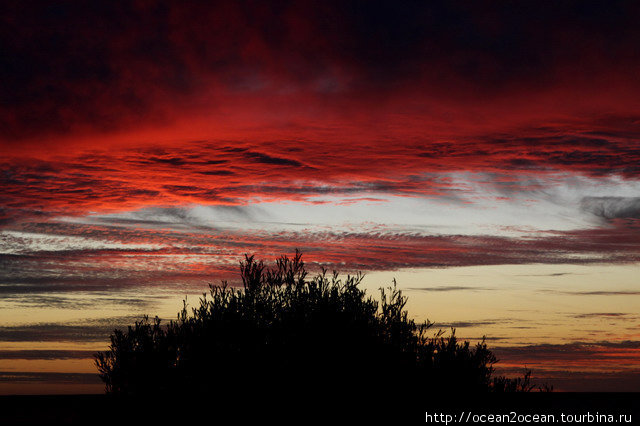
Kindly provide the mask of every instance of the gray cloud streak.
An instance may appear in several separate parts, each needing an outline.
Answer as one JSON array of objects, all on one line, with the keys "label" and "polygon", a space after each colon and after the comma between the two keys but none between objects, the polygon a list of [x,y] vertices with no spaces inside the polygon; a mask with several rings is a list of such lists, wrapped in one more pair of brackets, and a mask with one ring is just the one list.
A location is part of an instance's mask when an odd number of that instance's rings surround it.
[{"label": "gray cloud streak", "polygon": [[35,360],[78,359],[93,359],[94,351],[74,350],[0,350],[0,359],[12,359]]},{"label": "gray cloud streak", "polygon": [[438,286],[436,287],[414,287],[406,288],[406,290],[418,291],[433,292],[440,292],[461,291],[477,291],[496,290],[492,288],[483,287],[461,286]]},{"label": "gray cloud streak", "polygon": [[609,220],[615,219],[630,218],[636,219],[640,218],[640,197],[584,197],[581,202],[581,208],[586,211],[591,213],[599,217]]}]

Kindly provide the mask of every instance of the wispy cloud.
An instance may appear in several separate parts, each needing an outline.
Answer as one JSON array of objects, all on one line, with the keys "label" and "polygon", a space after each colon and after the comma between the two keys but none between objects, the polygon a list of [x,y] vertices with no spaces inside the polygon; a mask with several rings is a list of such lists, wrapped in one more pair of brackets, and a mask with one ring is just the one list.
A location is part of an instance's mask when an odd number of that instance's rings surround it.
[{"label": "wispy cloud", "polygon": [[[531,365],[544,359],[557,361],[559,367],[562,361],[578,364],[589,363],[595,368],[606,369],[608,366],[611,370],[635,368],[636,363],[640,358],[640,341],[632,340],[618,341],[573,342],[564,344],[544,344],[510,347],[496,347],[495,350],[505,362],[526,362]],[[608,360],[610,364],[606,365]]]},{"label": "wispy cloud", "polygon": [[23,382],[63,384],[97,384],[101,383],[99,376],[97,374],[85,373],[42,372],[4,372],[0,371],[0,382],[7,382],[18,383]]},{"label": "wispy cloud", "polygon": [[92,359],[95,352],[93,351],[77,350],[47,350],[31,349],[29,350],[0,350],[0,359],[15,359],[34,360],[77,359]]},{"label": "wispy cloud", "polygon": [[514,276],[523,277],[557,277],[571,275],[576,275],[575,273],[561,272],[562,273],[558,273],[538,274],[522,274],[516,275]]},{"label": "wispy cloud", "polygon": [[551,290],[548,289],[544,290],[539,290],[541,291],[565,295],[588,296],[635,296],[640,295],[640,290],[631,289],[627,290],[583,290],[585,291],[578,290],[574,291],[566,290]]},{"label": "wispy cloud", "polygon": [[[640,228],[618,224],[604,228],[569,231],[552,231],[532,233],[526,236],[467,235],[434,235],[422,230],[403,231],[383,226],[362,229],[356,224],[351,231],[348,226],[335,230],[314,226],[298,226],[270,231],[257,225],[258,229],[226,228],[201,228],[197,219],[188,219],[182,228],[145,228],[124,223],[92,224],[65,222],[43,222],[25,223],[20,229],[4,235],[4,250],[10,254],[0,255],[2,265],[0,293],[6,296],[67,291],[108,291],[145,286],[170,286],[179,283],[201,287],[210,282],[231,278],[236,274],[238,260],[245,253],[254,253],[269,259],[300,248],[312,269],[321,265],[346,272],[357,270],[390,270],[402,268],[541,263],[552,264],[583,264],[607,262],[631,262],[640,260]],[[625,289],[579,290],[550,289],[544,291],[580,295],[638,295],[634,288]],[[470,290],[459,286],[440,286],[420,289],[434,292]]]},{"label": "wispy cloud", "polygon": [[576,318],[606,318],[627,319],[631,319],[635,318],[635,315],[627,313],[613,312],[605,312],[603,313],[596,312],[592,313],[588,313],[578,314],[572,315]]},{"label": "wispy cloud", "polygon": [[64,285],[56,287],[58,291],[67,291],[67,295],[51,293],[47,294],[34,294],[34,292],[46,290],[52,290],[45,285],[35,285],[29,288],[19,286],[0,286],[0,301],[5,309],[11,309],[11,307],[24,308],[67,309],[80,310],[97,308],[107,306],[118,306],[139,309],[148,308],[158,303],[163,297],[159,295],[144,298],[127,296],[119,297],[113,293],[105,295],[98,292],[93,292],[89,295],[74,288],[72,296],[68,295],[70,287]]},{"label": "wispy cloud", "polygon": [[489,325],[493,325],[498,323],[503,324],[511,322],[511,320],[505,319],[501,319],[499,320],[482,320],[466,321],[444,322],[440,322],[434,323],[434,327],[441,328],[463,328],[483,326]]},{"label": "wispy cloud", "polygon": [[112,318],[90,319],[76,321],[57,323],[41,323],[10,326],[0,326],[0,341],[9,342],[99,342],[103,343],[108,341],[109,336],[115,328],[125,329],[129,325],[141,318],[134,316],[122,316],[124,317]]},{"label": "wispy cloud", "polygon": [[461,291],[475,291],[496,290],[493,288],[484,287],[462,286],[438,286],[434,287],[409,287],[405,290],[421,291],[432,292],[440,292]]}]

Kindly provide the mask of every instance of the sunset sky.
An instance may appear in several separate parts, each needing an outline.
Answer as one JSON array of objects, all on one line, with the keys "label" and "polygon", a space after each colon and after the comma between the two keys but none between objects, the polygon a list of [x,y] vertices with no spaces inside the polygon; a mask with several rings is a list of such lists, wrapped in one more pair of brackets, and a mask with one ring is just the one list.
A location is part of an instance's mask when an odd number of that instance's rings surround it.
[{"label": "sunset sky", "polygon": [[192,305],[211,283],[237,279],[238,262],[246,252],[267,260],[301,249],[310,270],[365,271],[364,285],[373,297],[395,278],[409,300],[410,314],[475,342],[484,335],[501,360],[502,371],[509,374],[531,368],[535,377],[562,390],[640,390],[640,3],[629,1],[498,2],[418,1],[298,1],[161,2],[141,1],[4,1],[0,7],[0,394],[102,392],[91,355],[106,348],[111,329],[128,325],[145,314],[173,319],[186,294]]}]

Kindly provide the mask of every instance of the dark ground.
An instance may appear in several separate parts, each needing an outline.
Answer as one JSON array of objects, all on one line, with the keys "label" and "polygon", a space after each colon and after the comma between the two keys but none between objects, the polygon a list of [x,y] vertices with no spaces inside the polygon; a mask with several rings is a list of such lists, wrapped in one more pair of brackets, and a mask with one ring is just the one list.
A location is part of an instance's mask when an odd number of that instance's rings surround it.
[{"label": "dark ground", "polygon": [[[445,424],[448,419],[442,416],[431,418],[429,423],[425,414],[452,415],[450,423],[464,423],[468,412],[473,415],[492,414],[508,415],[511,419],[518,420],[514,415],[555,414],[557,423],[561,423],[561,415],[613,414],[616,423],[640,424],[640,393],[543,393],[488,395],[442,395],[425,398],[415,398],[409,395],[392,397],[380,395],[366,397],[341,394],[339,388],[323,397],[299,395],[256,395],[248,391],[239,395],[212,398],[194,397],[184,398],[153,396],[127,399],[101,395],[55,396],[0,396],[0,425],[50,425],[59,424],[76,425],[162,424],[181,425],[204,421],[208,424],[342,424],[346,421],[362,424]],[[583,418],[582,424],[599,424]],[[467,424],[474,424],[472,416]]]}]

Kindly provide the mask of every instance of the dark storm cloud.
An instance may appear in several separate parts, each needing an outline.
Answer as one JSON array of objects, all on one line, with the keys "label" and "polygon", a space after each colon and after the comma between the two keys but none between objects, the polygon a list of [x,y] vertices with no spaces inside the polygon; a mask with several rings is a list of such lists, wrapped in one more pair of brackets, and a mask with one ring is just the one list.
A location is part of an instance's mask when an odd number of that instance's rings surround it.
[{"label": "dark storm cloud", "polygon": [[[94,2],[90,3],[72,2],[53,3],[36,1],[18,2],[4,2],[1,11],[3,55],[0,78],[3,82],[3,105],[8,105],[14,113],[3,112],[2,128],[5,133],[18,137],[26,133],[47,129],[65,132],[74,123],[87,123],[102,128],[118,127],[122,119],[138,120],[146,115],[155,96],[154,90],[178,92],[189,85],[184,76],[184,63],[178,59],[175,49],[167,39],[166,7],[158,6],[143,10],[135,7],[133,3]],[[156,85],[140,84],[148,77],[156,81]],[[159,74],[152,71],[156,66],[164,70]]]},{"label": "dark storm cloud", "polygon": [[[560,61],[575,62],[589,58],[586,49],[596,39],[612,48],[625,37],[638,38],[637,28],[627,32],[634,24],[631,18],[637,11],[637,7],[629,2],[602,3],[593,1],[582,2],[542,3],[533,2],[501,3],[486,1],[469,3],[452,1],[408,2],[399,7],[395,2],[346,2],[347,22],[353,25],[353,34],[348,34],[343,51],[370,70],[370,77],[380,77],[380,81],[413,73],[423,72],[428,64],[445,65],[447,73],[456,77],[463,76],[475,85],[490,89],[524,79],[529,84],[543,84]],[[582,65],[594,66],[593,61],[587,59]],[[562,36],[565,31],[571,32],[573,37]],[[445,75],[437,75],[441,80],[446,79]]]},{"label": "dark storm cloud", "polygon": [[[172,117],[165,107],[169,98],[177,109],[189,104],[192,95],[210,87],[235,93],[271,93],[297,88],[318,96],[359,93],[375,97],[404,86],[456,96],[491,95],[518,87],[534,89],[551,86],[561,80],[573,81],[576,73],[606,82],[611,62],[617,65],[616,77],[629,79],[639,62],[636,47],[640,39],[638,3],[623,1],[511,2],[462,2],[441,0],[426,2],[360,1],[196,2],[120,2],[102,1],[84,2],[6,1],[0,7],[0,74],[2,103],[0,128],[5,136],[18,138],[46,132],[67,132],[79,125],[103,130],[131,126],[141,121],[162,122]],[[180,159],[165,158],[158,161],[181,165]]]}]

